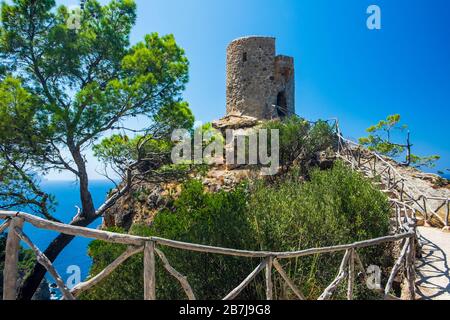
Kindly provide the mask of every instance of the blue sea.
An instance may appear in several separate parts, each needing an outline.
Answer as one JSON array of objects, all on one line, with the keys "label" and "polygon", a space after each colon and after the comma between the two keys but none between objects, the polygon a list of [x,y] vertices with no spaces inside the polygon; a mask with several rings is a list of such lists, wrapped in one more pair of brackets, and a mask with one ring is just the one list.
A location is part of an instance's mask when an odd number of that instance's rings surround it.
[{"label": "blue sea", "polygon": [[[41,184],[42,189],[46,192],[56,197],[57,205],[54,216],[65,223],[69,223],[77,212],[76,206],[80,206],[79,191],[77,183],[70,181],[48,181]],[[68,267],[76,266],[81,272],[81,281],[85,280],[88,275],[92,262],[90,258],[87,254],[87,247],[92,240],[76,237],[65,249],[53,264],[65,282],[69,276],[74,273]],[[24,231],[43,252],[49,244],[58,234],[55,232],[39,230],[28,224],[26,224]],[[90,190],[96,207],[100,206],[105,200],[108,192],[114,185],[108,181],[92,181],[90,184]],[[88,227],[92,228],[97,228],[102,222],[101,218]],[[53,278],[47,277],[50,283],[54,282]]]}]

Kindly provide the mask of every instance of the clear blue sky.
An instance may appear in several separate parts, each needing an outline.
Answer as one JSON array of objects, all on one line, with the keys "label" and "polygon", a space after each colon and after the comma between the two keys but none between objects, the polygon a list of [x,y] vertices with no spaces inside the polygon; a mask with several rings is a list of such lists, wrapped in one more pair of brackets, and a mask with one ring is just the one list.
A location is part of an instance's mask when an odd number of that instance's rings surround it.
[{"label": "clear blue sky", "polygon": [[[355,139],[365,134],[365,129],[390,114],[400,113],[405,123],[409,124],[416,153],[425,155],[438,154],[443,157],[439,164],[439,169],[450,168],[450,143],[449,139],[450,105],[450,1],[442,0],[255,0],[137,0],[138,10],[137,24],[132,33],[132,43],[139,41],[148,33],[156,31],[162,34],[173,33],[190,60],[190,81],[184,96],[191,106],[197,120],[207,122],[223,116],[225,112],[225,52],[227,44],[235,38],[247,35],[267,35],[277,37],[277,53],[294,56],[296,71],[296,108],[299,115],[311,119],[339,117],[344,134]],[[366,8],[372,4],[380,5],[382,12],[382,31],[369,31],[366,26]],[[77,4],[77,0],[58,0],[58,4],[72,5]],[[91,161],[90,167],[92,174],[96,165]]]}]

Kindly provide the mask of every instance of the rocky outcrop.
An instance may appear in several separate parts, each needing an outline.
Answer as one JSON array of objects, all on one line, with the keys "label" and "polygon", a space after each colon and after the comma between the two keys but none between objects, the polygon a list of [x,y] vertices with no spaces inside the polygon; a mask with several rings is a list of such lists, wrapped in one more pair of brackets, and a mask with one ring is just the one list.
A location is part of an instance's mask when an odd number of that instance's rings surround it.
[{"label": "rocky outcrop", "polygon": [[[449,181],[434,174],[426,173],[415,168],[403,165],[390,158],[382,156],[382,158],[391,165],[405,179],[405,183],[408,194],[421,202],[424,200],[420,197],[423,195],[427,198],[426,202],[426,206],[429,212],[431,210],[435,212],[440,216],[442,220],[445,220],[446,212],[447,207],[442,199],[450,198],[450,186]],[[433,226],[442,227],[442,222],[433,219],[425,223],[431,223]],[[383,169],[383,164],[379,162],[376,164],[377,168],[377,172],[381,172]],[[362,155],[364,159],[369,159],[369,151],[364,150]],[[418,223],[424,223],[422,220]]]},{"label": "rocky outcrop", "polygon": [[[182,182],[173,182],[154,184],[142,182],[131,190],[128,195],[119,200],[116,205],[109,209],[104,216],[103,227],[118,227],[128,231],[134,223],[150,225],[158,212],[163,209],[181,192]],[[260,169],[256,166],[236,165],[217,165],[209,167],[207,172],[191,174],[190,178],[201,180],[206,190],[210,192],[229,191],[241,182],[261,177]],[[443,180],[436,175],[428,174],[411,167],[406,167],[387,157],[382,157],[388,162],[407,180],[407,184],[417,193],[416,198],[421,194],[437,197],[450,197],[450,187],[448,183],[443,185]],[[247,136],[253,134],[263,122],[255,118],[232,112],[225,117],[212,123],[213,127],[218,130],[225,136],[228,129],[233,130],[235,139],[238,136]],[[336,150],[331,149],[319,152],[307,158],[300,157],[294,161],[294,165],[309,167],[317,167],[323,170],[331,169],[337,158]],[[370,153],[366,150],[362,150],[363,158],[370,158]],[[229,146],[225,145],[225,151]],[[435,206],[439,206],[438,201]]]},{"label": "rocky outcrop", "polygon": [[[175,198],[181,193],[182,182],[172,182],[170,183],[151,184],[145,183],[133,188],[127,196],[121,199],[112,207],[106,211],[103,220],[103,228],[118,227],[128,231],[134,223],[150,225],[158,212],[163,209],[168,208],[173,198]],[[201,180],[207,192],[230,191],[245,180],[258,178],[260,171],[250,168],[246,168],[230,170],[223,166],[212,167],[205,173],[192,174],[191,178]]]},{"label": "rocky outcrop", "polygon": [[[181,192],[181,188],[182,182],[173,182],[153,184],[143,182],[138,185],[133,187],[127,195],[119,200],[115,205],[106,211],[103,220],[103,228],[118,227],[128,231],[134,223],[150,225],[155,215],[161,210],[167,207],[168,203]],[[189,178],[201,180],[206,190],[210,192],[229,191],[244,181],[260,177],[261,173],[260,169],[256,166],[236,165],[224,165],[211,165],[207,172],[199,172],[190,174]],[[227,129],[232,129],[235,140],[239,136],[247,136],[254,133],[255,129],[262,123],[256,118],[243,115],[237,112],[232,112],[223,118],[212,123],[213,128],[221,132],[225,138]],[[224,146],[225,151],[229,146]]]},{"label": "rocky outcrop", "polygon": [[241,113],[233,112],[221,119],[216,121],[212,121],[212,126],[216,129],[220,131],[224,134],[227,129],[235,130],[239,129],[252,128],[256,126],[259,122],[257,118],[242,115]]},{"label": "rocky outcrop", "polygon": [[117,227],[125,230],[129,230],[133,224],[137,222],[149,225],[153,220],[155,214],[167,205],[167,195],[172,193],[174,187],[169,184],[155,184],[143,183],[132,188],[128,194],[128,195],[120,199],[116,204],[106,211],[103,218],[103,228]]}]

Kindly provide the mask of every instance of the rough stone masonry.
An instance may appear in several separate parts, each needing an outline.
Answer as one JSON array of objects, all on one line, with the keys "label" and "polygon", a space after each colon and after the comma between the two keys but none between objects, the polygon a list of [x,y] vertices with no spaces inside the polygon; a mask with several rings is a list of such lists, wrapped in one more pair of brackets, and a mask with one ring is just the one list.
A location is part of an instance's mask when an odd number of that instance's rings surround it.
[{"label": "rough stone masonry", "polygon": [[275,54],[275,38],[271,37],[251,36],[237,39],[231,42],[227,49],[227,115],[237,114],[256,118],[260,120],[286,117],[295,113],[295,97],[294,58]]}]

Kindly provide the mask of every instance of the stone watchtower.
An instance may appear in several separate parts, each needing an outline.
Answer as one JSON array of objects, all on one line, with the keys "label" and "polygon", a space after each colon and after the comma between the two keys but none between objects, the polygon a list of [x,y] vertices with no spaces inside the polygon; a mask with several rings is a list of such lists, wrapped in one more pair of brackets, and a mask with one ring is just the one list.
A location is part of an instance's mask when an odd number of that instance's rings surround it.
[{"label": "stone watchtower", "polygon": [[244,116],[253,117],[261,120],[266,119],[282,118],[289,115],[295,114],[295,100],[294,59],[291,57],[276,55],[275,38],[269,37],[257,37],[251,36],[237,39],[230,43],[227,49],[227,115],[238,114]]}]

